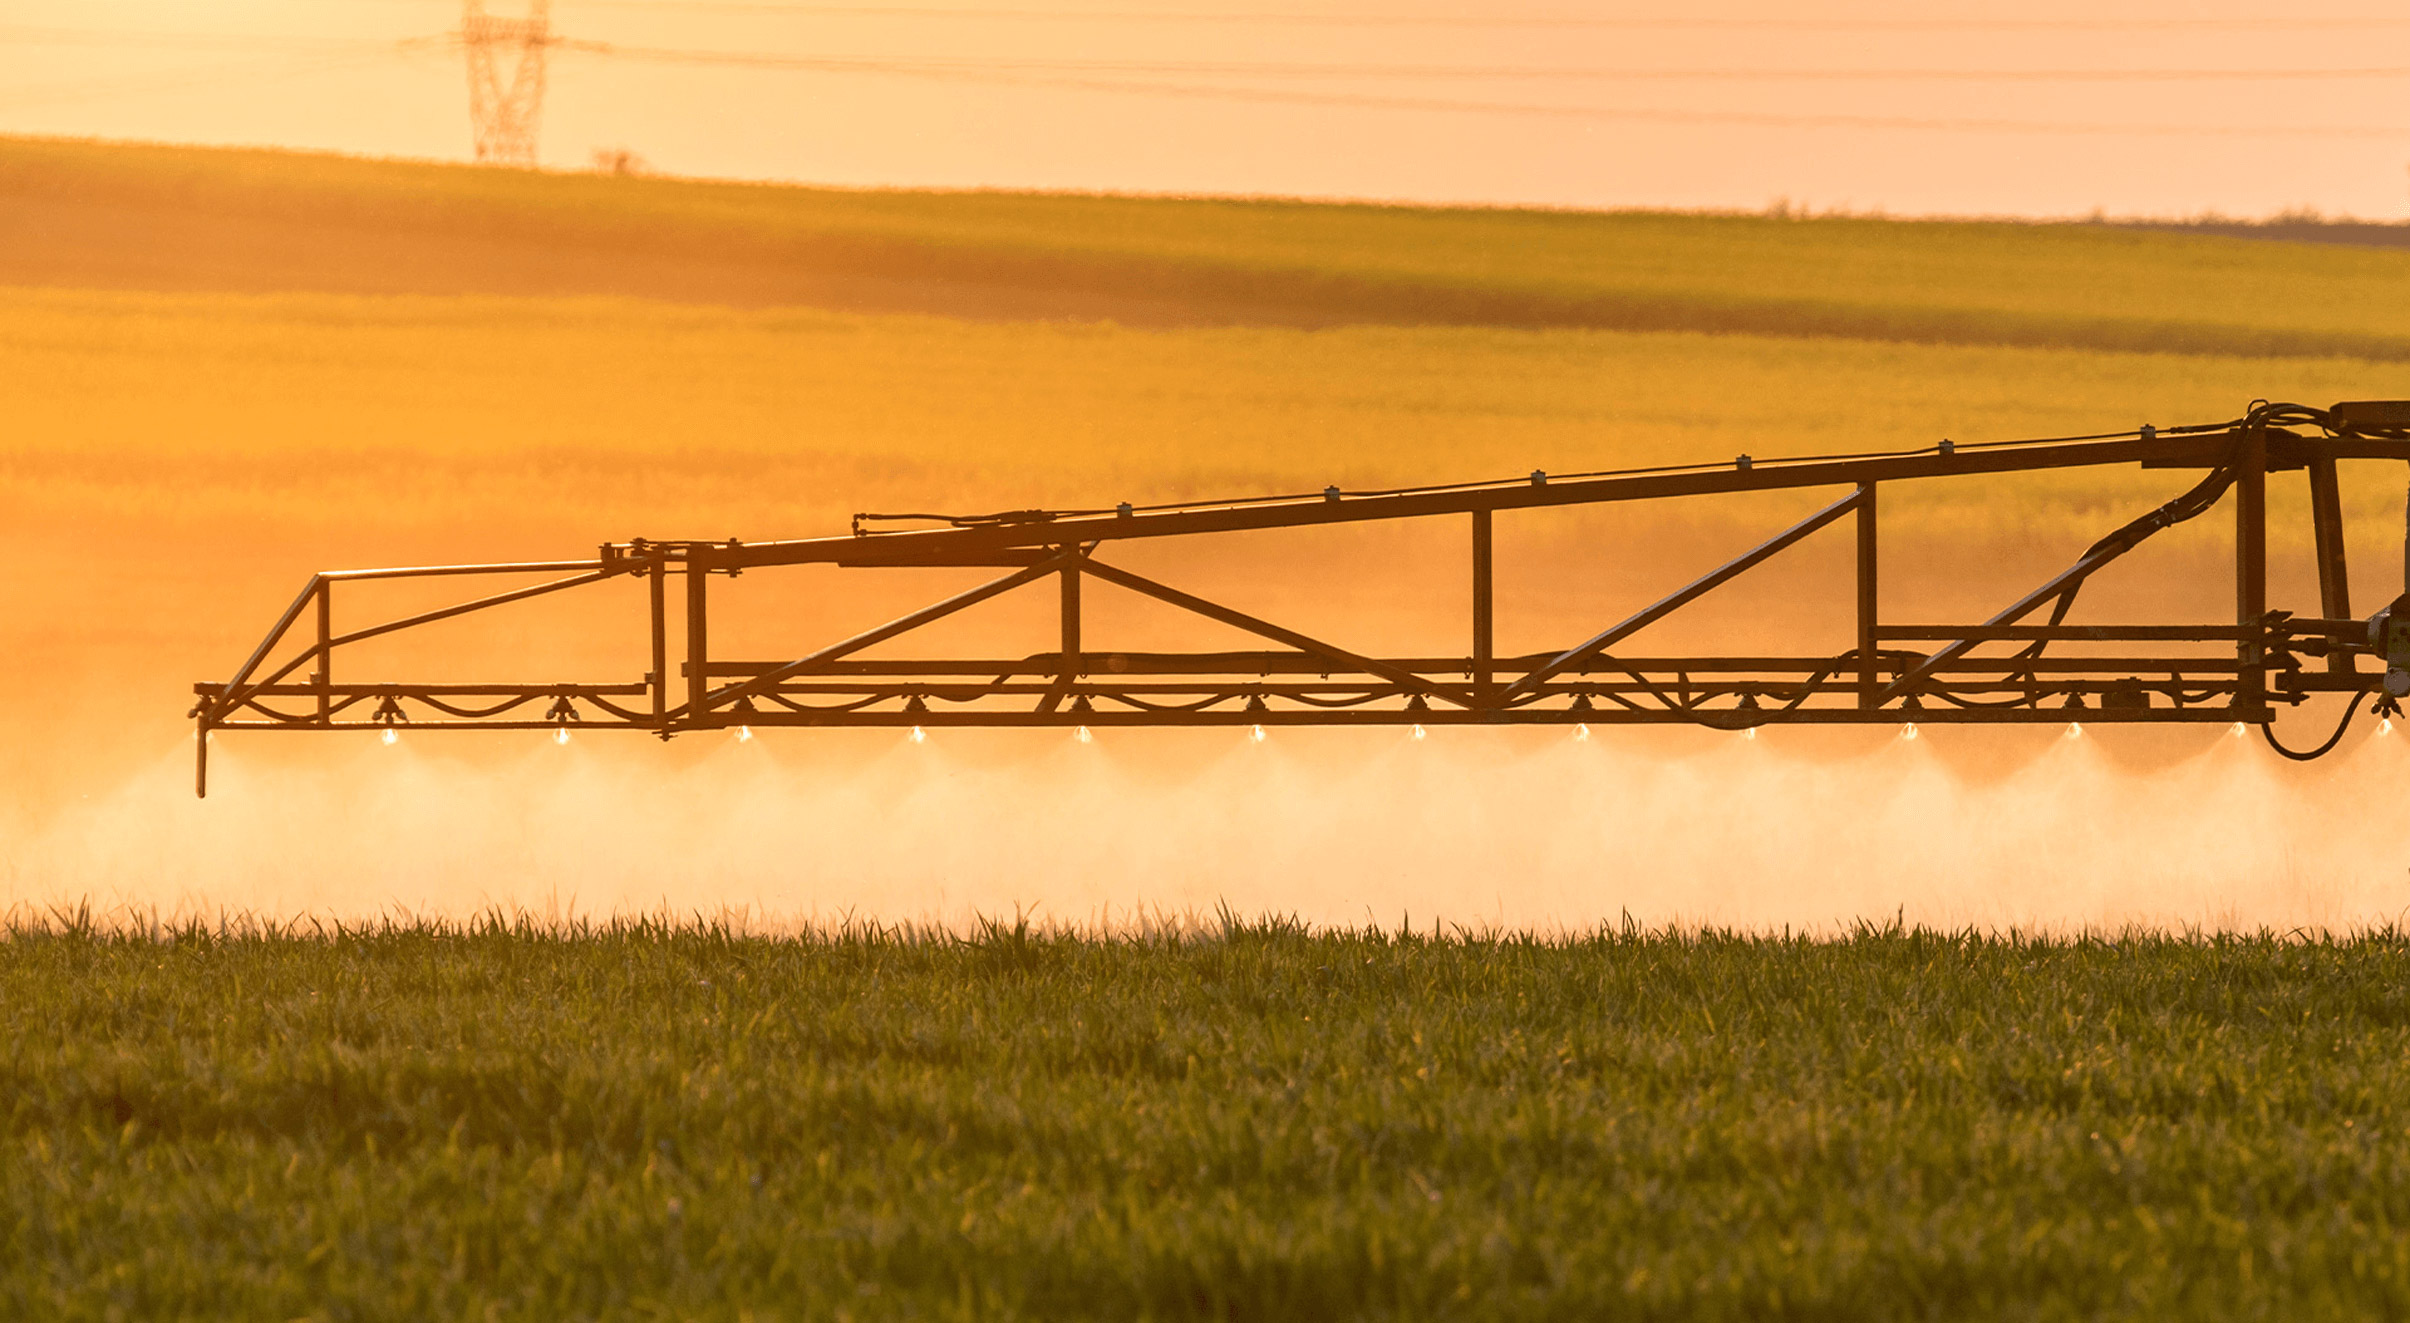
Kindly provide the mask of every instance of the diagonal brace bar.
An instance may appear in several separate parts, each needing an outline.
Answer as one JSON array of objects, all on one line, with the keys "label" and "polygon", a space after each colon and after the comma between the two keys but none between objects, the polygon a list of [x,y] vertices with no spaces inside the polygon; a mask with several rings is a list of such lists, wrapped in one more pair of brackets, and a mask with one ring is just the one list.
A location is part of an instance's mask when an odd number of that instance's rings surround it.
[{"label": "diagonal brace bar", "polygon": [[1469,709],[1478,705],[1472,696],[1391,663],[1366,657],[1123,570],[1091,560],[1086,563],[1085,572],[1131,590],[1206,617],[1325,658],[1346,667],[1382,677],[1412,691],[1424,693]]},{"label": "diagonal brace bar", "polygon": [[[1990,619],[1971,633],[1988,634],[1999,627],[2013,624],[2129,550],[2129,545],[2090,552],[2074,565]],[[1958,658],[1986,639],[1982,637],[1960,637],[1908,670],[1881,693],[1876,702],[1876,707],[1908,691],[1911,686],[1940,667]]]},{"label": "diagonal brace bar", "polygon": [[[786,679],[813,672],[844,657],[1050,575],[1082,558],[1077,550],[1068,550],[1027,568],[939,602],[751,678],[709,693],[703,701],[706,709],[763,691]],[[691,721],[702,713],[690,710],[682,714]]]},{"label": "diagonal brace bar", "polygon": [[1517,681],[1499,697],[1502,706],[1531,693],[1563,671],[1586,662],[1618,642],[1643,629],[1859,508],[1869,497],[1863,487],[1766,542],[1583,643],[1560,654]]}]

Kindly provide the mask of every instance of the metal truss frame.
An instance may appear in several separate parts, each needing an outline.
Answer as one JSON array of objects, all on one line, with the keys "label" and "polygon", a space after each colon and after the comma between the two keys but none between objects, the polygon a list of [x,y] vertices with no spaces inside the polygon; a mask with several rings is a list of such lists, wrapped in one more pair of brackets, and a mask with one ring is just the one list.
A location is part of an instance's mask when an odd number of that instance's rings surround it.
[{"label": "metal truss frame", "polygon": [[[1690,723],[1734,730],[1769,723],[2060,723],[2269,723],[2277,706],[2322,693],[2373,693],[2384,669],[2364,670],[2369,625],[2351,616],[2336,461],[2410,458],[2401,405],[2261,406],[2234,423],[2051,441],[1933,448],[1892,454],[1728,464],[1378,492],[1341,492],[1169,507],[1020,512],[976,517],[858,516],[851,536],[764,543],[638,540],[603,545],[594,559],[317,573],[230,680],[197,684],[198,790],[205,795],[212,730],[626,729],[662,736],[741,727],[1049,727]],[[1124,540],[1385,520],[1463,519],[1472,592],[1465,651],[1454,656],[1372,656],[1112,565],[1101,553]],[[1880,493],[1891,483],[2115,465],[2207,472],[2183,494],[2101,539],[2065,570],[1978,623],[1897,623],[1878,613]],[[1821,487],[1842,493],[1818,511],[1634,614],[1556,651],[1503,657],[1493,650],[1492,527],[1498,511]],[[459,684],[337,680],[334,660],[350,644],[624,576],[649,586],[650,671],[621,683]],[[1834,656],[1638,655],[1620,650],[1628,640],[1820,531],[1846,522],[1854,533],[1855,646]],[[713,578],[796,565],[998,568],[1000,576],[846,639],[766,662],[719,656],[710,645]],[[2232,496],[2235,608],[2231,620],[2190,624],[2070,625],[2063,621],[2083,582],[2157,532]],[[860,654],[976,605],[1051,579],[1057,592],[1059,647],[1018,658],[868,659]],[[1261,650],[1155,653],[1098,649],[1083,635],[1083,590],[1093,579],[1262,638]],[[2320,598],[2314,615],[2268,607],[2266,480],[2296,469],[2307,475]],[[339,633],[332,624],[337,587],[374,580],[540,575],[560,577]],[[2046,656],[2052,643],[2117,644],[2116,655]],[[897,520],[941,524],[879,532]]]}]

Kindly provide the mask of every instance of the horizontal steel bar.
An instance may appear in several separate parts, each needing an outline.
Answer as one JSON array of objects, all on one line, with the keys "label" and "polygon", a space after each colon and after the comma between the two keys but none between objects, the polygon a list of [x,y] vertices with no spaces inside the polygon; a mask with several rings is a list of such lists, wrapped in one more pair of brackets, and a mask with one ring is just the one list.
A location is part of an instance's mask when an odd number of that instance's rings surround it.
[{"label": "horizontal steel bar", "polygon": [[[2235,443],[2233,433],[2222,432],[2136,440],[2060,443],[1857,460],[1756,460],[1750,467],[1489,485],[1439,491],[1148,512],[1128,516],[1090,515],[1028,523],[739,544],[732,549],[725,540],[652,540],[641,551],[616,543],[608,559],[392,567],[326,572],[320,577],[347,581],[434,576],[641,569],[657,559],[680,563],[701,549],[716,568],[815,563],[868,567],[1003,567],[1035,563],[1014,551],[1129,538],[1404,518],[1488,509],[1529,508],[1913,479],[2136,463],[2156,467],[2207,467],[2225,459]],[[2308,437],[2270,430],[2271,467],[2298,467],[2306,454],[2339,459],[2410,460],[2410,443],[2367,437]]]},{"label": "horizontal steel bar", "polygon": [[[1696,708],[1719,699],[1747,695],[1781,703],[1801,698],[1844,697],[1857,692],[1844,677],[1646,683],[1631,680],[1554,687],[1539,691],[1522,705],[1615,697],[1685,695],[1684,707]],[[1106,702],[1138,698],[1284,702],[1355,696],[1361,700],[1345,706],[1412,711],[1412,692],[1334,683],[1308,683],[1271,686],[1198,683],[1111,687],[1074,687],[1064,697]],[[2173,692],[2214,694],[2233,691],[2236,677],[2230,675],[2185,681],[2074,677],[1969,681],[1925,692],[1933,700],[2059,699],[2069,695],[2111,696],[2126,692],[2160,696]],[[968,711],[981,703],[1046,698],[1056,691],[1048,686],[1024,684],[992,688],[905,687],[868,684],[783,688],[759,697],[796,702],[816,699],[906,703],[916,698]],[[494,697],[528,703],[556,695],[489,695],[403,692],[387,695],[397,702]],[[2356,685],[2322,676],[2299,692],[2348,692],[2373,689],[2373,676]],[[571,694],[558,696],[600,701],[605,695]],[[294,690],[281,697],[308,697],[307,690]],[[275,696],[249,695],[249,702]]]},{"label": "horizontal steel bar", "polygon": [[[2035,658],[1959,657],[1937,669],[1992,674],[2007,669],[2078,672],[2101,671],[2233,673],[2240,665],[2231,654],[2223,657],[2046,656]],[[1834,657],[1639,658],[1618,656],[1567,669],[1566,674],[1651,674],[1761,672],[1812,674],[1841,667]],[[1060,669],[1026,662],[923,662],[864,662],[826,669],[829,676],[913,678],[939,676],[996,677],[1057,675]],[[1185,666],[1166,661],[1117,673],[1107,666],[1093,666],[1081,673],[1095,683],[1111,683],[1118,674],[1184,676],[1379,675],[1326,664]],[[1463,674],[1461,659],[1383,659],[1388,665],[1423,674]],[[761,674],[769,665],[759,663],[713,664],[708,669],[713,677]],[[1877,662],[1878,671],[1906,670],[1924,658],[1912,653]],[[1502,676],[1517,674],[1529,668],[1518,662],[1499,662],[1494,669]]]},{"label": "horizontal steel bar", "polygon": [[2286,635],[2318,635],[2337,636],[2354,640],[2366,639],[2369,622],[2358,619],[2332,619],[2308,617],[2296,617],[2285,620],[2271,628],[2271,632]]},{"label": "horizontal steel bar", "polygon": [[[1296,651],[1238,651],[1185,653],[1084,651],[1084,674],[1194,674],[1207,672],[1237,674],[1374,674],[1368,671],[1351,672],[1323,657]],[[861,674],[1003,676],[1019,674],[1059,675],[1062,669],[1060,653],[1038,653],[1016,658],[904,659],[841,662],[827,667],[825,674]],[[1382,658],[1387,664],[1425,673],[1463,673],[1469,670],[1470,658]],[[712,677],[760,674],[785,663],[713,660],[707,669]],[[1548,654],[1534,654],[1528,657],[1503,659],[1498,665],[1511,668],[1520,662],[1543,662]]]},{"label": "horizontal steel bar", "polygon": [[2381,675],[2376,672],[2279,671],[2270,673],[2269,683],[2282,694],[2358,693],[2376,693],[2380,687]]},{"label": "horizontal steel bar", "polygon": [[[1186,713],[1098,712],[1079,714],[1063,712],[864,712],[821,714],[765,712],[740,719],[713,720],[708,727],[914,728],[1095,728],[1367,726],[1684,725],[1739,729],[1745,714],[1730,708],[1707,712],[1612,708],[1585,712],[1557,709],[1471,710],[1440,708],[1425,712],[1338,710],[1223,711]],[[2126,709],[1868,710],[1852,706],[1765,713],[1755,725],[2066,725],[2071,721],[2094,725],[2258,723],[2269,713],[2223,704],[2217,707]],[[218,729],[310,731],[560,730],[551,722],[417,721],[399,724],[244,721],[218,722]],[[648,720],[590,720],[567,727],[580,732],[621,730],[658,733]]]},{"label": "horizontal steel bar", "polygon": [[1051,552],[1047,549],[1041,548],[1023,551],[1008,550],[902,561],[881,557],[858,562],[841,559],[833,562],[842,567],[917,568],[939,569],[950,568],[1003,568],[1031,566],[1042,562]]},{"label": "horizontal steel bar", "polygon": [[[415,694],[476,697],[641,696],[651,692],[643,683],[436,683],[384,682],[320,685],[296,682],[243,687],[246,695],[264,697],[408,697]],[[2078,657],[1959,659],[1942,667],[1943,673],[2073,675],[2104,672],[2131,673],[2146,684],[2164,684],[2169,673],[2228,677],[2240,668],[2231,656],[2194,658]],[[867,662],[830,667],[830,680],[783,682],[762,693],[859,692],[885,679],[901,693],[922,687],[914,682],[932,675],[997,676],[1052,676],[1059,670],[1025,663],[934,662],[916,665]],[[1782,675],[1808,676],[1835,668],[1832,658],[1630,658],[1581,670],[1582,674],[1622,675],[1633,672],[1675,685],[1681,675],[1766,675],[1769,683],[1783,683]],[[1131,674],[1254,677],[1270,674],[1341,674],[1337,669],[1306,664],[1261,670],[1245,666],[1217,672],[1160,666]],[[1082,688],[1089,692],[1193,691],[1195,684],[1139,684],[1092,671]],[[769,665],[712,665],[714,678],[761,674]],[[1393,682],[1373,676],[1375,683],[1332,682],[1316,688],[1339,692],[1394,686]],[[1009,681],[970,687],[1000,692],[1045,692],[1048,682],[1019,686]],[[227,682],[203,681],[193,685],[194,694],[211,698],[227,691]],[[1627,681],[1572,681],[1564,689],[1597,692],[1603,684],[1631,684]],[[1418,659],[1395,659],[1394,665],[1429,670],[1447,668]],[[1514,674],[1518,667],[1501,663],[1500,674]],[[1886,664],[1877,669],[1887,672],[1905,668]]]},{"label": "horizontal steel bar", "polygon": [[325,572],[320,576],[326,579],[344,581],[495,574],[534,573],[603,572],[612,568],[599,559],[588,560],[395,567]]},{"label": "horizontal steel bar", "polygon": [[[2240,665],[2232,659],[2046,658],[1956,661],[1945,670],[1982,678],[1938,680],[1928,694],[1986,693],[2041,684],[2057,692],[2097,692],[2137,684],[2149,691],[2184,685],[2179,676],[2198,676],[2204,684],[2234,677]],[[1635,659],[1628,668],[1642,678],[1560,681],[1541,687],[1542,696],[1627,694],[1667,688],[1709,693],[1796,691],[1813,682],[1814,692],[1849,693],[1854,681],[1835,672],[1830,659],[1690,659],[1677,665]],[[324,686],[301,682],[243,687],[245,698],[456,698],[641,697],[651,691],[642,683],[554,683],[538,684],[381,682]],[[915,677],[889,678],[867,663],[864,670],[833,678],[787,681],[756,691],[760,696],[854,696],[881,692],[894,697],[1041,696],[1058,687],[1052,680],[974,684],[928,684]],[[1236,682],[1209,679],[1138,681],[1095,678],[1076,686],[1072,692],[1098,698],[1117,694],[1162,695],[1342,694],[1387,691],[1386,700],[1403,702],[1412,692],[1387,681],[1266,682],[1239,671]],[[2303,676],[2305,691],[2353,692],[2372,686],[2375,676]],[[222,696],[225,682],[199,682],[192,687],[199,697]],[[1612,676],[1626,676],[1626,668],[1601,668]],[[2006,677],[2032,675],[2031,682]]]},{"label": "horizontal steel bar", "polygon": [[[1111,540],[1398,519],[1486,510],[1536,508],[1682,496],[1782,490],[1932,477],[1979,475],[2153,461],[2207,467],[2227,459],[2235,446],[2231,433],[2055,444],[1876,459],[1797,462],[1760,461],[1747,468],[1567,480],[1332,500],[1320,498],[1232,507],[1111,515],[1085,515],[1037,522],[750,544],[714,556],[720,562],[753,566],[841,562],[866,565],[1021,547],[1058,546]],[[2410,445],[2387,442],[2397,457],[2410,458]]]},{"label": "horizontal steel bar", "polygon": [[[286,697],[328,695],[335,698],[392,696],[405,698],[415,695],[514,697],[644,696],[650,692],[649,686],[639,683],[585,684],[552,683],[527,685],[468,683],[386,683],[318,685],[306,683],[266,685],[246,688],[247,695],[263,697]],[[195,685],[195,693],[207,695],[221,691],[222,686],[212,681]]]},{"label": "horizontal steel bar", "polygon": [[2048,641],[2175,641],[2228,642],[2259,637],[2263,630],[2235,625],[2131,625],[2097,626],[1986,625],[1980,626],[1916,625],[1880,625],[1874,631],[1878,639],[1909,640],[1963,640],[1973,642],[1996,640]]},{"label": "horizontal steel bar", "polygon": [[366,720],[339,720],[322,722],[312,718],[286,722],[252,719],[216,723],[219,729],[333,732],[337,731],[398,732],[418,732],[479,730],[498,731],[537,730],[551,732],[565,729],[575,732],[629,730],[657,731],[648,719],[641,721],[609,717],[563,722],[517,718],[511,719],[447,718],[435,719],[409,719],[391,723]]},{"label": "horizontal steel bar", "polygon": [[[2123,671],[2103,675],[2066,668],[2028,675],[1953,680],[1919,692],[1930,696],[1979,694],[2042,688],[2055,692],[2109,692],[2138,686],[2147,691],[2232,684],[2239,670],[2231,662],[2223,669],[2196,673],[2191,681],[2170,677],[2166,671],[2142,676]],[[1761,675],[1745,678],[1685,679],[1660,672],[1642,679],[1596,680],[1555,684],[1533,691],[1535,697],[1645,693],[1666,690],[1718,693],[1853,692],[1854,670],[1823,675]],[[1386,683],[1198,680],[1143,683],[1081,683],[1064,692],[1066,697],[1092,697],[1220,694],[1273,697],[1303,694],[1373,694],[1403,702],[1418,692]],[[1061,687],[1036,680],[986,685],[909,684],[864,680],[798,683],[761,691],[761,696],[797,698],[878,695],[963,701],[974,697],[1047,696]]]}]

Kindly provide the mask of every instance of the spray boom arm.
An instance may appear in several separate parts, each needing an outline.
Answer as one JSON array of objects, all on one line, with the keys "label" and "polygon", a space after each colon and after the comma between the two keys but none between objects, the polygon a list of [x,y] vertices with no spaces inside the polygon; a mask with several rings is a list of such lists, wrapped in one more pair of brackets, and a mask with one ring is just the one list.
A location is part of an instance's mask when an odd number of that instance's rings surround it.
[{"label": "spray boom arm", "polygon": [[[2366,622],[2350,611],[2336,463],[2343,459],[2410,460],[2410,402],[2365,402],[2324,408],[2262,403],[2234,422],[2050,440],[1937,447],[1883,454],[1724,463],[1407,489],[1315,493],[1182,505],[948,515],[857,515],[850,536],[779,542],[637,540],[603,545],[595,559],[318,573],[231,679],[195,685],[201,794],[212,730],[627,729],[657,734],[772,726],[828,727],[1518,724],[1698,724],[1734,730],[1768,723],[2055,722],[2270,724],[2277,708],[2326,692],[2391,701],[2410,692],[2410,592]],[[1426,517],[1467,522],[1473,606],[1463,649],[1447,655],[1373,657],[1113,565],[1105,553],[1117,541]],[[1977,624],[1902,624],[1878,616],[1878,497],[1885,483],[2126,464],[2204,472],[2186,491],[2098,540],[2067,569]],[[1556,650],[1500,657],[1493,649],[1492,528],[1497,513],[1524,509],[1789,489],[1839,491],[1804,519],[1631,616]],[[648,586],[651,669],[621,683],[456,684],[336,681],[337,651],[366,640],[628,575]],[[1647,655],[1625,650],[1625,641],[1825,528],[1847,521],[1855,533],[1855,647],[1823,656]],[[765,661],[717,656],[709,644],[713,578],[798,565],[994,568],[998,577],[854,636]],[[2161,530],[2204,514],[2231,495],[2236,525],[2234,618],[2193,624],[2069,625],[2064,621],[2085,581]],[[861,654],[968,608],[1049,579],[1059,592],[1059,648],[1023,656],[874,660]],[[1096,581],[1254,635],[1263,646],[1238,652],[1135,652],[1097,646],[1083,635],[1082,593]],[[2320,594],[2314,614],[2271,610],[2266,600],[2266,481],[2293,470],[2307,473]],[[450,576],[522,585],[344,633],[333,628],[335,590],[348,583]],[[2115,644],[2114,655],[2046,655],[2052,643]]]}]

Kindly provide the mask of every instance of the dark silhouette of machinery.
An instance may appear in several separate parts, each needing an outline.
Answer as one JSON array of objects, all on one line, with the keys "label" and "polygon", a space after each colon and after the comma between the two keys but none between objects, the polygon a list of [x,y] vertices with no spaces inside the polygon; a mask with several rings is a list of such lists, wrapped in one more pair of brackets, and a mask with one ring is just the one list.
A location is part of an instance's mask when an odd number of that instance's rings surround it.
[{"label": "dark silhouette of machinery", "polygon": [[[1397,490],[1341,491],[1166,506],[1017,511],[975,516],[859,514],[849,535],[797,541],[631,540],[578,560],[318,573],[229,680],[196,685],[202,793],[212,730],[626,729],[663,736],[743,727],[1197,726],[1693,723],[1732,730],[1774,723],[2248,723],[2294,758],[2326,753],[2371,696],[2385,712],[2410,689],[2410,594],[2365,620],[2353,616],[2347,580],[2337,461],[2410,459],[2410,402],[2358,402],[2323,408],[2265,403],[2229,423],[1839,457],[1758,460]],[[1112,564],[1107,552],[1125,540],[1394,519],[1463,519],[1468,533],[1472,605],[1464,646],[1445,655],[1372,656],[1221,604]],[[1548,652],[1499,657],[1492,646],[1492,524],[1500,511],[1821,487],[1840,495],[1794,525],[1631,616]],[[1878,613],[1879,496],[1887,484],[2114,465],[2195,473],[2175,497],[2099,538],[2066,569],[1978,623],[1901,623]],[[625,576],[648,585],[650,671],[623,683],[454,683],[337,679],[339,650],[369,639]],[[1845,522],[1854,530],[1854,647],[1830,656],[1648,655],[1624,651],[1625,641],[1820,530]],[[711,587],[715,578],[801,565],[996,568],[999,577],[852,637],[760,659],[726,657],[711,647]],[[2065,623],[2085,581],[2160,531],[2229,500],[2235,523],[2234,613],[2227,621],[2120,625]],[[1059,647],[1037,655],[877,660],[862,654],[975,605],[1051,579],[1059,599]],[[1246,651],[1138,652],[1101,647],[1083,633],[1082,593],[1089,582],[1108,584],[1254,635],[1269,646]],[[2320,598],[2313,612],[2269,608],[2266,485],[2271,474],[2306,474]],[[333,628],[336,590],[368,580],[561,575],[360,629]],[[2286,750],[2268,729],[2278,709],[2324,693],[2353,696],[2333,739],[2310,751]]]}]

